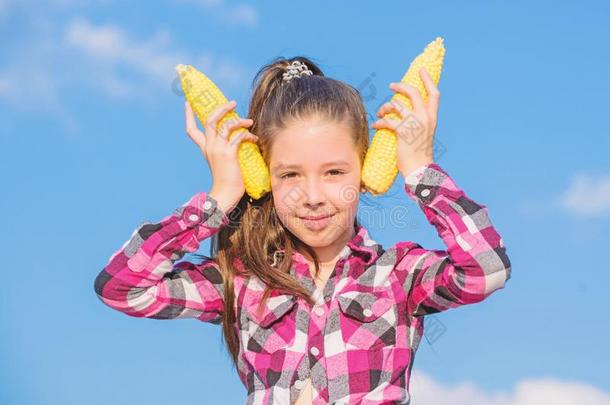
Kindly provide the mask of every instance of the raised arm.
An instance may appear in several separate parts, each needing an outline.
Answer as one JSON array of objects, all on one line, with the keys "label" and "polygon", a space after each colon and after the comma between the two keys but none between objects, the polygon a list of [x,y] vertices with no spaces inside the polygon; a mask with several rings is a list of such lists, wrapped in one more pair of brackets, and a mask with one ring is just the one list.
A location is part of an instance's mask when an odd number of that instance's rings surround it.
[{"label": "raised arm", "polygon": [[212,191],[198,193],[171,214],[157,223],[144,223],[135,230],[128,241],[110,258],[109,262],[96,277],[94,286],[97,296],[108,306],[131,316],[161,319],[192,318],[218,324],[222,322],[224,290],[223,277],[217,264],[212,259],[196,265],[186,261],[175,263],[186,254],[197,250],[202,240],[212,236],[223,226],[230,222],[227,214],[235,208],[246,191],[238,158],[238,148],[243,140],[256,142],[258,137],[243,128],[234,136],[228,136],[238,129],[252,125],[252,120],[229,120],[219,128],[219,122],[236,104],[232,102],[217,105],[205,120],[205,133],[197,127],[193,110],[187,100],[185,104],[186,132],[199,148],[210,168],[212,176]]},{"label": "raised arm", "polygon": [[222,321],[224,289],[223,280],[217,264],[208,260],[196,265],[186,261],[175,263],[187,253],[191,253],[197,250],[202,240],[212,236],[223,226],[230,221],[215,199],[209,193],[199,192],[172,213],[157,223],[145,222],[138,227],[120,249],[112,255],[108,263],[96,277],[94,285],[95,292],[104,304],[129,316],[161,319],[196,318],[202,321],[218,324]]},{"label": "raised arm", "polygon": [[407,312],[416,316],[427,315],[463,305],[480,302],[495,291],[504,287],[511,274],[511,266],[503,240],[491,223],[487,207],[473,201],[458,187],[447,173],[437,163],[429,163],[418,168],[405,176],[405,190],[408,196],[416,201],[430,224],[434,225],[439,235],[447,246],[447,250],[429,250],[414,242],[398,242],[395,246],[397,257],[395,271],[401,282],[407,295]]}]

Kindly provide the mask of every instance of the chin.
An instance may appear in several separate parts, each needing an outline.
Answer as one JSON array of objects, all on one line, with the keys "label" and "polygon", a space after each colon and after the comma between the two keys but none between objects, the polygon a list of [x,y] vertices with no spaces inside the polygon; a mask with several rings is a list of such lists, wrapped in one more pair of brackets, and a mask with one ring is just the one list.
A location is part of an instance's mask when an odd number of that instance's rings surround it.
[{"label": "chin", "polygon": [[335,238],[331,236],[326,235],[324,236],[320,235],[316,235],[312,236],[308,234],[300,234],[302,235],[297,235],[302,242],[307,245],[313,248],[320,248],[325,247],[330,245],[334,242]]}]

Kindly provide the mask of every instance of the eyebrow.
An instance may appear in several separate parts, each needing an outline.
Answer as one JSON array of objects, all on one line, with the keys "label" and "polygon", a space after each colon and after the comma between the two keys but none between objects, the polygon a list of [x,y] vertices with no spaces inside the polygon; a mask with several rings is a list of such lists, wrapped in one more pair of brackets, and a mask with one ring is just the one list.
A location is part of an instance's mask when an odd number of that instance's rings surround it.
[{"label": "eyebrow", "polygon": [[[295,164],[288,164],[280,163],[276,165],[275,165],[272,170],[275,171],[286,169],[300,168],[302,166]],[[341,165],[348,166],[349,162],[343,160],[340,160],[336,161],[328,162],[322,165],[322,167],[332,166],[337,165]]]}]

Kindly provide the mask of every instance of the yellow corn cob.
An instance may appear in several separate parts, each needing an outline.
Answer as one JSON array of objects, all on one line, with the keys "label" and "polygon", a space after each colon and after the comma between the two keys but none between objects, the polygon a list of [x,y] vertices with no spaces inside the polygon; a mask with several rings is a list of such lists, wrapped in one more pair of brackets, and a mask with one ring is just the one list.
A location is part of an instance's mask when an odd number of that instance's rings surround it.
[{"label": "yellow corn cob", "polygon": [[[392,185],[398,172],[397,163],[397,137],[394,131],[383,128],[376,131],[374,135],[364,161],[361,175],[362,181],[367,189],[374,196],[385,193]],[[413,60],[400,82],[417,87],[426,103],[428,99],[427,92],[418,72],[423,66],[433,79],[434,83],[438,85],[444,60],[445,50],[442,37],[438,37],[428,44],[422,53]],[[410,110],[413,110],[409,98],[397,92],[390,100],[399,99],[405,103]],[[401,119],[396,113],[390,112],[382,118]]]},{"label": "yellow corn cob", "polygon": [[[217,86],[204,74],[192,66],[180,64],[176,68],[186,98],[202,125],[205,125],[208,115],[221,104],[228,103],[227,99]],[[269,170],[264,161],[257,144],[248,140],[241,142],[238,148],[238,159],[245,188],[248,195],[254,199],[258,199],[271,190]],[[226,120],[239,120],[239,115],[232,109],[217,123],[217,129],[221,127]],[[247,131],[247,128],[239,128],[232,131],[229,136],[229,140],[243,131]]]}]

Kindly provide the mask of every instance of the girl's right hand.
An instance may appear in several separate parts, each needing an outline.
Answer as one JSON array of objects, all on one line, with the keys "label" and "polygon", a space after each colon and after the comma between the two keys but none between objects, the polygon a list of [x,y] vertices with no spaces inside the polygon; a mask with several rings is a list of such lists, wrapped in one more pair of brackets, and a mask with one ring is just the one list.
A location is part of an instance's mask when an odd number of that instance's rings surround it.
[{"label": "girl's right hand", "polygon": [[237,205],[245,192],[245,188],[238,160],[238,148],[242,140],[257,141],[258,137],[246,130],[233,136],[229,142],[228,136],[234,130],[241,127],[250,127],[253,123],[252,119],[226,120],[217,131],[217,125],[227,113],[235,107],[236,103],[233,101],[219,106],[211,112],[205,124],[205,135],[197,126],[194,113],[187,100],[185,103],[186,131],[189,136],[199,147],[207,162],[213,177],[212,189],[208,194],[217,201],[221,209],[227,214]]}]

